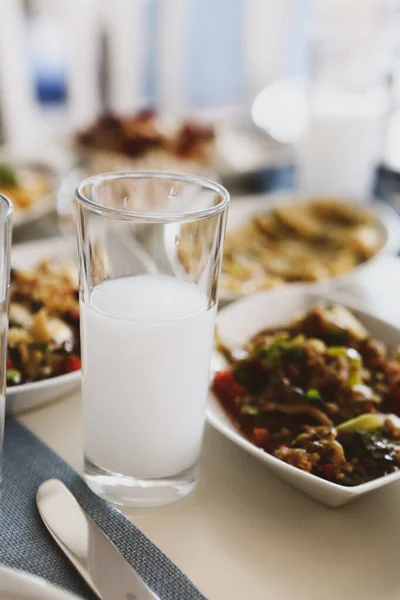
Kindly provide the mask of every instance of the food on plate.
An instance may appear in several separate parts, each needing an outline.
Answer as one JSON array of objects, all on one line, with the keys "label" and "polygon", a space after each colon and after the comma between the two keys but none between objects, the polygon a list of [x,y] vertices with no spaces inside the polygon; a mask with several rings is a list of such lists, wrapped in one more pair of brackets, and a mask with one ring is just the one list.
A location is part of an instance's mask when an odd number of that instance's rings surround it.
[{"label": "food on plate", "polygon": [[12,386],[53,377],[80,369],[79,298],[76,270],[73,265],[61,264],[45,259],[33,271],[17,270],[12,269],[11,276],[9,318],[7,369],[7,386]]},{"label": "food on plate", "polygon": [[7,163],[0,163],[0,193],[5,195],[12,201],[14,209],[16,212],[28,209],[38,201],[49,194],[51,190],[49,178],[45,173],[43,169],[30,167],[15,167]]},{"label": "food on plate", "polygon": [[230,232],[226,235],[221,281],[221,289],[232,293],[245,294],[261,289],[272,288],[287,282],[313,282],[325,280],[345,273],[375,255],[382,246],[384,241],[376,220],[367,210],[349,203],[321,198],[305,203],[283,204],[271,210],[257,214],[240,228]]},{"label": "food on plate", "polygon": [[390,350],[380,341],[370,337],[364,325],[347,309],[338,305],[325,304],[313,307],[290,324],[260,331],[241,349],[229,350],[220,343],[220,350],[228,361],[229,367],[214,376],[213,391],[233,422],[250,441],[261,449],[284,462],[329,481],[346,486],[354,486],[396,471],[400,466],[400,354],[398,350]]},{"label": "food on plate", "polygon": [[147,158],[156,165],[165,161],[168,165],[172,162],[192,161],[204,164],[210,164],[212,160],[215,138],[215,131],[212,125],[189,120],[173,126],[165,123],[154,109],[143,109],[130,116],[119,116],[109,113],[102,115],[90,126],[76,135],[76,142],[78,149],[92,155],[89,165],[94,170],[106,166],[113,170],[123,166],[128,168],[131,160]]}]

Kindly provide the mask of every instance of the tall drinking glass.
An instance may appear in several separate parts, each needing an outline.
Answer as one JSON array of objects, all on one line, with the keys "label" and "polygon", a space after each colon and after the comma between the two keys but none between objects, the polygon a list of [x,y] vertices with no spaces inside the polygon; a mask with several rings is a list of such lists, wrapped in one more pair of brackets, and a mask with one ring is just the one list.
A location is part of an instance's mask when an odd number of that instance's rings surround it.
[{"label": "tall drinking glass", "polygon": [[196,484],[198,460],[202,444],[209,373],[217,305],[217,292],[229,195],[220,185],[198,177],[157,172],[132,172],[100,175],[84,180],[76,191],[80,272],[82,360],[83,374],[82,383],[85,447],[85,477],[88,484],[97,494],[115,503],[128,506],[157,506],[177,500],[190,492]]},{"label": "tall drinking glass", "polygon": [[11,236],[12,218],[12,204],[6,197],[0,194],[0,451],[2,447],[4,434],[5,400],[6,376],[7,330],[8,332],[8,303],[9,293],[10,271]]}]

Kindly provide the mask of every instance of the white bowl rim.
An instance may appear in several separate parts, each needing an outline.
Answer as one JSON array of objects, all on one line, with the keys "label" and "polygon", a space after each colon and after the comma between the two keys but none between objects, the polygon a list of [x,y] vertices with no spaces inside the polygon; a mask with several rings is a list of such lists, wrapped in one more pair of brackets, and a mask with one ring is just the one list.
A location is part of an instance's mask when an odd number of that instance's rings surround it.
[{"label": "white bowl rim", "polygon": [[51,386],[55,384],[65,384],[72,383],[79,380],[81,376],[81,370],[77,370],[72,372],[32,382],[28,382],[14,386],[10,386],[6,388],[6,396],[10,397],[13,393],[15,394],[23,392],[23,393],[27,393],[37,391]]}]

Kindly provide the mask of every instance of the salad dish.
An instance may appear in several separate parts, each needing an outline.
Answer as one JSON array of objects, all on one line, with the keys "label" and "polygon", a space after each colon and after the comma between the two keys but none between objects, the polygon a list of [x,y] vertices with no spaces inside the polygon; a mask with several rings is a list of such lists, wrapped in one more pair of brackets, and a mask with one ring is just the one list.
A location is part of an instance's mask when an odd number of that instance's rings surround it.
[{"label": "salad dish", "polygon": [[7,386],[10,387],[51,378],[77,371],[81,368],[79,328],[79,296],[75,266],[65,263],[60,263],[50,260],[42,260],[33,270],[11,269],[7,368]]},{"label": "salad dish", "polygon": [[[78,281],[76,258],[76,246],[70,238],[59,237],[42,239],[15,245],[12,249],[11,260],[10,318],[10,329],[11,337],[8,341],[8,379],[6,393],[6,409],[8,413],[17,414],[24,411],[33,409],[68,393],[72,393],[80,384],[81,376],[80,363]],[[25,368],[25,359],[31,353],[35,353],[32,367]]]}]

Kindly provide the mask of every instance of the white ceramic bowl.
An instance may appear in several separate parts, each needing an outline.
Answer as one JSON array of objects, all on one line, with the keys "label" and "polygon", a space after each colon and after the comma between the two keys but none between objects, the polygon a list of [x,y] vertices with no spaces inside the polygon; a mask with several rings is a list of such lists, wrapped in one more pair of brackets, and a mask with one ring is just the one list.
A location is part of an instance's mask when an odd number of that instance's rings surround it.
[{"label": "white ceramic bowl", "polygon": [[[382,202],[375,201],[371,203],[360,203],[361,207],[370,212],[376,217],[382,237],[382,247],[373,257],[340,276],[319,282],[312,282],[303,284],[311,291],[317,291],[326,290],[338,285],[348,282],[360,276],[374,263],[376,259],[384,254],[394,254],[400,246],[400,220],[397,214],[390,206]],[[291,193],[277,193],[264,195],[233,198],[229,208],[226,233],[237,230],[257,214],[267,212],[280,205],[304,202],[309,202],[309,198]],[[243,294],[235,293],[225,289],[220,286],[219,291],[219,298],[222,305],[226,304],[243,296]],[[288,283],[284,285],[291,287],[297,284]]]},{"label": "white ceramic bowl", "polygon": [[[262,329],[288,323],[300,312],[306,310],[323,299],[336,301],[354,311],[372,335],[392,347],[400,343],[400,329],[360,309],[358,304],[347,300],[347,296],[339,293],[315,294],[308,292],[304,286],[290,286],[277,291],[263,291],[237,301],[222,309],[217,318],[217,326],[220,337],[228,347],[242,346],[250,337]],[[212,392],[210,392],[207,410],[207,419],[216,429],[233,442],[260,460],[275,473],[291,485],[318,501],[332,507],[338,507],[367,493],[400,479],[400,471],[354,487],[345,487],[320,478],[292,466],[261,450],[246,439],[234,426]]]},{"label": "white ceramic bowl", "polygon": [[41,578],[16,570],[4,567],[0,567],[0,600],[79,600],[78,597],[56,587]]},{"label": "white ceramic bowl", "polygon": [[[38,406],[72,391],[78,387],[80,383],[81,371],[74,372],[37,382],[27,383],[8,388],[6,392],[6,411],[13,414],[32,409]],[[74,241],[60,238],[51,238],[13,246],[11,261],[13,268],[31,269],[41,260],[45,258],[53,258],[59,260],[76,261],[76,247]]]}]

